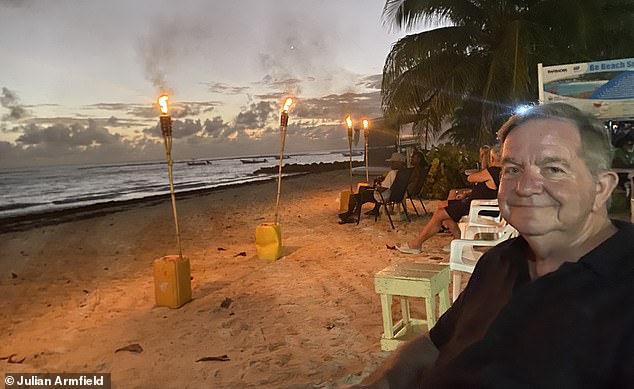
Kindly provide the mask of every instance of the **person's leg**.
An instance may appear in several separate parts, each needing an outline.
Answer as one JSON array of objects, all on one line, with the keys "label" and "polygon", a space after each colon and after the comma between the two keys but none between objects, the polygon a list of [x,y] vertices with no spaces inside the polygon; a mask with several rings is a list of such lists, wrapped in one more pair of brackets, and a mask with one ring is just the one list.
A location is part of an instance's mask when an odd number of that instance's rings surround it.
[{"label": "person's leg", "polygon": [[[412,248],[420,249],[423,243],[427,240],[433,236],[438,233],[444,220],[452,220],[444,208],[438,207],[427,224],[423,228],[419,233],[416,238],[408,243],[409,247]],[[459,230],[456,223],[454,221],[455,228]],[[455,233],[453,229],[451,234]],[[458,231],[458,236],[460,235]]]},{"label": "person's leg", "polygon": [[378,203],[376,203],[374,196],[374,192],[372,189],[368,189],[360,193],[361,197],[359,201],[359,206],[361,206],[367,203],[374,203],[375,205],[374,209],[378,209]]},{"label": "person's leg", "polygon": [[461,237],[461,231],[457,223],[450,217],[449,218],[443,221],[442,223],[448,228],[454,239],[460,239]]},{"label": "person's leg", "polygon": [[352,222],[352,218],[356,215],[359,209],[357,208],[368,202],[374,202],[373,191],[362,188],[360,192],[356,194],[352,194],[349,199],[348,210],[347,212],[341,213],[339,215],[340,219],[345,222]]}]

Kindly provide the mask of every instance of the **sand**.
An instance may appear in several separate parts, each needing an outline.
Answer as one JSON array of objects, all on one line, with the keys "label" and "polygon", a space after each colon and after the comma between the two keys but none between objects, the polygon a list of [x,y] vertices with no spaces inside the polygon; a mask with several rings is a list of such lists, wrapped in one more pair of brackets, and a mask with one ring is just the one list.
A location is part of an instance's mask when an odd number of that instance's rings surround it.
[{"label": "sand", "polygon": [[[349,186],[347,169],[284,179],[283,183],[281,220],[285,256],[275,262],[257,259],[254,234],[257,224],[272,221],[276,189],[275,181],[179,198],[177,202],[184,254],[191,258],[193,300],[177,310],[155,306],[152,264],[155,259],[177,252],[170,202],[165,200],[142,203],[110,213],[0,235],[0,358],[14,354],[13,363],[0,359],[0,372],[112,372],[113,388],[334,388],[342,384],[359,382],[389,355],[378,347],[382,326],[379,296],[374,292],[373,274],[391,264],[409,261],[437,263],[449,257],[441,248],[449,243],[450,235],[438,235],[426,243],[424,255],[407,256],[385,247],[409,239],[427,220],[422,217],[397,222],[393,231],[384,215],[376,223],[373,217],[364,216],[359,224],[338,225],[338,193]],[[136,342],[144,350],[139,353],[114,351]],[[196,362],[199,358],[226,355],[227,361]]]}]

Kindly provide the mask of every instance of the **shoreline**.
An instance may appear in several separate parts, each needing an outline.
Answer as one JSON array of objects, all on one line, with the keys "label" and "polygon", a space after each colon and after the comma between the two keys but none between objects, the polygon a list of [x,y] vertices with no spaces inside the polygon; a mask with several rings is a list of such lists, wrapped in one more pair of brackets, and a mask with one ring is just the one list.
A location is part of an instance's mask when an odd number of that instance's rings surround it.
[{"label": "shoreline", "polygon": [[[33,228],[103,216],[137,207],[151,206],[170,199],[170,193],[165,193],[135,199],[123,200],[115,200],[86,205],[71,206],[67,208],[57,209],[5,217],[0,217],[0,235],[11,232],[25,231]],[[253,185],[263,184],[277,179],[278,166],[268,168],[261,168],[251,174],[255,177],[259,174],[276,174],[271,176],[251,181],[221,185],[210,188],[184,190],[176,192],[175,196],[177,200],[181,200],[197,196],[203,196],[217,191]],[[285,180],[305,175],[345,169],[349,168],[349,162],[339,162],[325,163],[321,162],[308,164],[288,164],[283,166],[282,172]],[[360,166],[359,162],[353,161],[353,166]]]},{"label": "shoreline", "polygon": [[[12,232],[22,232],[35,228],[99,217],[132,209],[156,205],[170,200],[171,194],[167,193],[135,199],[110,201],[87,205],[15,216],[0,218],[0,235]],[[196,197],[205,196],[215,192],[235,188],[265,184],[277,179],[277,177],[269,177],[261,180],[225,185],[209,188],[187,190],[175,193],[178,208],[178,201]],[[305,172],[284,176],[284,180],[296,178],[311,173]]]}]

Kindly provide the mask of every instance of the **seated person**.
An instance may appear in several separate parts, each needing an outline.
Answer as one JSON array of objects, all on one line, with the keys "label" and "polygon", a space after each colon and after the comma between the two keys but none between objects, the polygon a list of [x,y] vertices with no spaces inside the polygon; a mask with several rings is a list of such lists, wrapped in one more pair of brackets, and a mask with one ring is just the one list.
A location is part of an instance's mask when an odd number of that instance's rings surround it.
[{"label": "seated person", "polygon": [[479,170],[484,170],[489,166],[490,156],[491,147],[488,145],[484,145],[480,147],[479,152],[479,167],[478,165]]},{"label": "seated person", "polygon": [[616,174],[610,171],[611,155],[610,135],[598,119],[564,103],[539,105],[513,117],[502,126],[498,136],[503,144],[503,169],[498,198],[502,215],[521,234],[487,251],[479,260],[465,290],[429,332],[399,347],[383,367],[359,384],[348,388],[367,389],[441,389],[464,388],[495,389],[518,388],[565,389],[634,388],[634,225],[609,219],[607,203],[617,182]]},{"label": "seated person", "polygon": [[407,192],[410,196],[414,196],[418,194],[421,190],[425,182],[429,169],[429,165],[427,162],[423,153],[417,150],[412,153],[410,159],[410,163],[412,167],[412,171],[411,175],[410,180],[407,186]]},{"label": "seated person", "polygon": [[[619,140],[618,145],[614,153],[614,157],[612,161],[612,168],[620,168],[629,169],[634,168],[634,134],[628,133],[624,138]],[[627,173],[618,173],[619,181],[619,187],[629,193],[629,181]]]},{"label": "seated person", "polygon": [[460,231],[457,223],[461,218],[469,213],[471,200],[476,199],[496,199],[497,193],[501,168],[500,169],[499,147],[493,147],[490,152],[490,156],[489,167],[481,171],[472,174],[467,177],[468,181],[475,184],[469,196],[459,199],[440,201],[430,220],[419,233],[415,239],[407,243],[396,245],[397,250],[406,254],[419,254],[423,243],[440,231],[444,224],[456,239],[460,237]]},{"label": "seated person", "polygon": [[620,141],[619,144],[614,153],[614,157],[612,163],[612,167],[617,168],[634,168],[634,134],[628,134],[625,138]]},{"label": "seated person", "polygon": [[[357,222],[353,217],[358,210],[357,207],[361,207],[364,203],[372,202],[376,204],[375,208],[378,212],[378,204],[381,200],[381,195],[386,199],[390,197],[390,189],[396,178],[397,172],[405,167],[404,165],[405,159],[402,154],[395,152],[386,161],[391,163],[391,169],[381,181],[374,187],[361,187],[360,193],[350,195],[348,207],[348,211],[339,214],[340,224],[351,223]],[[382,192],[380,196],[378,192]]]}]

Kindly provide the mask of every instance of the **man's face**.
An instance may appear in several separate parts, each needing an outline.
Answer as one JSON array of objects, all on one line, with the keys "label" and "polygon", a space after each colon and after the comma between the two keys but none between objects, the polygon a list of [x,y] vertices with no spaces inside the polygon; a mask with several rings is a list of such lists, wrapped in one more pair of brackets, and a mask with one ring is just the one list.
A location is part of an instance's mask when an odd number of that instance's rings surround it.
[{"label": "man's face", "polygon": [[557,239],[576,236],[588,224],[595,200],[597,186],[588,168],[579,155],[581,140],[577,129],[571,122],[552,119],[530,120],[512,130],[504,142],[502,157],[503,171],[498,195],[502,216],[521,233],[526,236],[548,236]]}]

